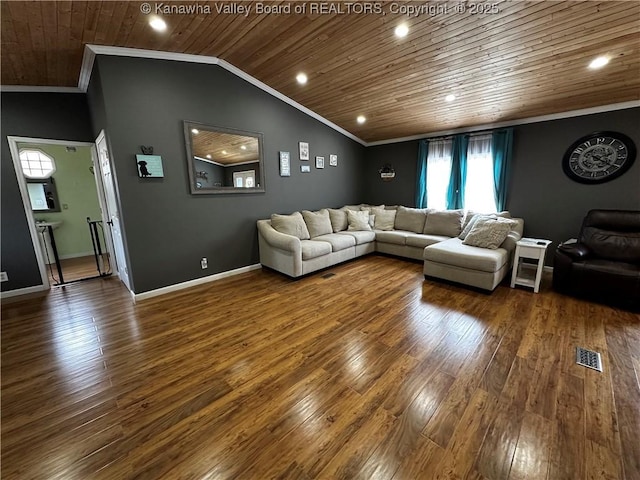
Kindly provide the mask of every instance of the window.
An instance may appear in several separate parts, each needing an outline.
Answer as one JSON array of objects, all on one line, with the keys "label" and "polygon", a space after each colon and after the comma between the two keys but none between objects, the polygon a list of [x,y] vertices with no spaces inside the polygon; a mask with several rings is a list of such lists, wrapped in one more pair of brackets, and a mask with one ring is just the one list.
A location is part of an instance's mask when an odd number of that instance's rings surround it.
[{"label": "window", "polygon": [[19,155],[22,169],[24,174],[27,178],[38,179],[50,178],[56,170],[54,159],[40,150],[30,149],[21,149]]},{"label": "window", "polygon": [[487,213],[496,211],[496,205],[494,195],[494,179],[492,149],[492,135],[484,135],[470,137],[467,152],[467,168],[464,199],[465,198],[464,210],[472,210],[478,212]]},{"label": "window", "polygon": [[426,181],[427,195],[427,208],[430,208],[442,210],[446,209],[446,203],[447,191],[451,174],[452,154],[452,139],[438,140],[429,142],[427,160],[427,177]]},{"label": "window", "polygon": [[[468,141],[466,160],[462,160],[466,167],[466,175],[464,186],[464,209],[483,213],[496,212],[496,206],[494,191],[494,170],[492,150],[492,134],[469,136]],[[451,200],[447,198],[449,186],[452,175],[453,161],[452,157],[453,139],[449,138],[429,141],[428,146],[426,164],[426,208],[446,209]]]}]

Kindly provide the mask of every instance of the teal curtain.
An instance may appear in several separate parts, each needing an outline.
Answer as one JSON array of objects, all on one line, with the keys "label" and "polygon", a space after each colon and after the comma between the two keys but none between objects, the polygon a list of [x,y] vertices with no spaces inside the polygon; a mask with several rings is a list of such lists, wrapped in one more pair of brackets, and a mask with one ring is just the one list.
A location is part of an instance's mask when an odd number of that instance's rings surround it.
[{"label": "teal curtain", "polygon": [[513,128],[509,128],[501,130],[494,131],[492,135],[492,150],[494,173],[494,194],[497,210],[502,211],[506,209],[509,169],[512,155],[513,133]]},{"label": "teal curtain", "polygon": [[464,207],[464,189],[466,181],[467,161],[468,135],[457,135],[453,138],[452,153],[452,161],[451,174],[447,194],[447,209],[460,209]]},{"label": "teal curtain", "polygon": [[426,208],[427,202],[427,192],[426,188],[427,176],[427,167],[428,145],[429,141],[427,139],[419,141],[418,149],[417,176],[416,193],[415,204],[416,208]]}]

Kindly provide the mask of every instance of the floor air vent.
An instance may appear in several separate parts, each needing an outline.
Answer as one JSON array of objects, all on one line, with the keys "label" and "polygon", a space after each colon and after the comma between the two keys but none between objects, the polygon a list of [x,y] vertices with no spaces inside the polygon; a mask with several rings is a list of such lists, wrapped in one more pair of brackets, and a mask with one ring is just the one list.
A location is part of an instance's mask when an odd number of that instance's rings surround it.
[{"label": "floor air vent", "polygon": [[601,357],[600,353],[586,349],[581,347],[576,347],[576,363],[583,366],[602,372],[602,368]]},{"label": "floor air vent", "polygon": [[335,273],[327,273],[323,275],[322,276],[323,279],[327,279],[332,277],[335,276]]}]

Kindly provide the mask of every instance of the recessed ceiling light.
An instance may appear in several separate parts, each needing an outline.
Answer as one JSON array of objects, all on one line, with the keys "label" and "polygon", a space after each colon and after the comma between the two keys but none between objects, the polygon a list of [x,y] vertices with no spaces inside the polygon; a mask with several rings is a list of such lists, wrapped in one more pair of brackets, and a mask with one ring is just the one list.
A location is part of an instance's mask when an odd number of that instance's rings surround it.
[{"label": "recessed ceiling light", "polygon": [[209,153],[208,155],[207,153],[206,158],[211,159],[212,157]]},{"label": "recessed ceiling light", "polygon": [[243,145],[240,147],[242,150],[246,150],[248,148],[244,145]]},{"label": "recessed ceiling light", "polygon": [[306,74],[302,73],[299,73],[296,77],[296,79],[298,83],[303,85],[306,84],[308,79]]},{"label": "recessed ceiling light", "polygon": [[357,122],[360,124],[362,124],[366,122],[366,117],[365,117],[362,115],[361,115],[357,117]]},{"label": "recessed ceiling light", "polygon": [[591,69],[598,69],[604,67],[609,62],[609,58],[606,56],[601,56],[596,58],[590,62],[589,67]]},{"label": "recessed ceiling light", "polygon": [[456,98],[456,96],[452,94],[450,94],[446,96],[445,99],[447,102],[451,102],[455,100]]},{"label": "recessed ceiling light", "polygon": [[407,25],[403,23],[404,24],[401,24],[396,27],[394,32],[397,37],[402,38],[408,35],[409,29]]},{"label": "recessed ceiling light", "polygon": [[222,154],[226,155],[228,153],[226,152],[228,151],[224,150],[223,149]]},{"label": "recessed ceiling light", "polygon": [[155,17],[149,20],[149,24],[154,30],[158,31],[162,31],[166,30],[167,26],[166,22],[162,19],[158,17]]},{"label": "recessed ceiling light", "polygon": [[190,131],[194,134],[198,134],[199,132],[199,130],[194,128]]}]

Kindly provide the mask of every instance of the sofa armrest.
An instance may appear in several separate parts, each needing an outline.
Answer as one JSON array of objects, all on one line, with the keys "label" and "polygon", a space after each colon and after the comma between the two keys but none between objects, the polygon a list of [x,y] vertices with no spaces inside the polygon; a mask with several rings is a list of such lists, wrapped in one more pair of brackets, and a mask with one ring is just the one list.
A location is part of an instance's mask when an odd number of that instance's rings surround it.
[{"label": "sofa armrest", "polygon": [[562,244],[558,246],[558,251],[563,253],[575,260],[580,260],[585,258],[589,256],[590,252],[589,248],[583,244],[577,243],[572,243],[570,244]]},{"label": "sofa armrest", "polygon": [[269,220],[258,220],[257,225],[259,233],[270,246],[294,253],[301,253],[301,246],[300,239],[292,235],[290,235],[279,232],[272,227]]}]

